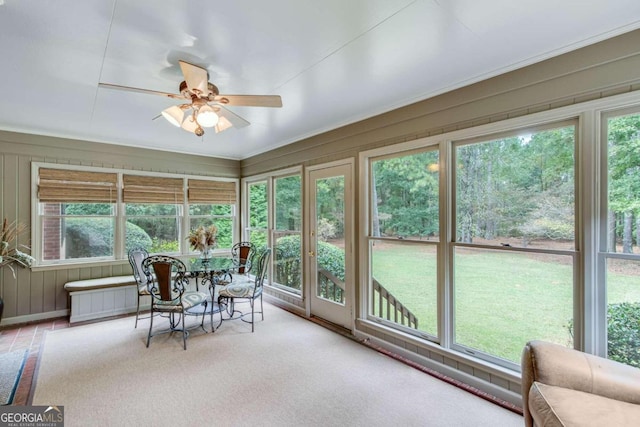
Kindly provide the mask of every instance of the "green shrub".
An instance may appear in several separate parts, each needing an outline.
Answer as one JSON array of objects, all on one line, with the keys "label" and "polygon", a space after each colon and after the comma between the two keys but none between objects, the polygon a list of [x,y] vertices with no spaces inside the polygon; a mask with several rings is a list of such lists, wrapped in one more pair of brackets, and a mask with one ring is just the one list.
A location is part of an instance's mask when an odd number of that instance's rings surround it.
[{"label": "green shrub", "polygon": [[[625,301],[624,303],[610,304],[607,311],[607,338],[608,358],[628,365],[640,368],[640,302],[630,303]],[[568,324],[569,333],[573,336],[573,320],[570,320]]]},{"label": "green shrub", "polygon": [[162,240],[157,238],[153,238],[151,248],[147,250],[151,253],[172,253],[179,252],[179,242],[175,240],[168,241],[166,240]]},{"label": "green shrub", "polygon": [[133,248],[140,247],[145,248],[147,251],[152,252],[152,240],[148,234],[140,227],[130,222],[126,222],[126,232],[125,253],[128,253],[129,250]]},{"label": "green shrub", "polygon": [[[111,220],[101,219],[74,218],[66,220],[66,232],[65,237],[66,257],[67,259],[113,256],[113,224]],[[127,240],[125,244],[125,248],[127,252],[132,248],[137,247],[142,247],[149,250],[153,242],[146,232],[136,225],[131,223],[127,222],[126,227]]]},{"label": "green shrub", "polygon": [[608,307],[607,317],[608,327],[608,358],[632,366],[640,368],[640,303],[627,303],[611,304]]},{"label": "green shrub", "polygon": [[340,279],[344,281],[345,277],[345,271],[344,267],[345,263],[345,256],[344,251],[340,248],[327,242],[318,241],[317,253],[318,261],[318,267],[327,270]]},{"label": "green shrub", "polygon": [[301,290],[301,279],[300,240],[299,236],[288,236],[277,239],[274,263],[275,271],[275,282],[279,283],[294,289]]},{"label": "green shrub", "polygon": [[[284,237],[278,239],[276,247],[275,266],[275,281],[296,289],[301,289],[300,279],[301,277],[301,255],[300,236],[293,235]],[[319,241],[318,243],[317,256],[319,268],[326,269],[334,275],[344,281],[345,274],[344,267],[344,251],[338,247],[327,242]]]},{"label": "green shrub", "polygon": [[65,220],[65,240],[66,258],[70,259],[92,257],[109,256],[113,256],[113,230],[112,221],[101,219],[78,219],[74,218]]}]

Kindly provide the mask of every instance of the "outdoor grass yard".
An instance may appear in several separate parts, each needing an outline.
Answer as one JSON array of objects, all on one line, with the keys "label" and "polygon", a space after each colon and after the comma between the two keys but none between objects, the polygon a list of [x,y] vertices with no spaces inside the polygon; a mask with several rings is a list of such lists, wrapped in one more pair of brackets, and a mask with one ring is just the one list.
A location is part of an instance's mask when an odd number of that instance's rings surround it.
[{"label": "outdoor grass yard", "polygon": [[[457,249],[455,256],[455,288],[454,292],[455,316],[455,342],[519,364],[522,349],[528,340],[541,339],[571,346],[572,340],[569,327],[573,314],[573,294],[571,257],[567,256],[518,253],[494,250],[465,249]],[[419,329],[435,336],[437,331],[436,260],[436,247],[390,242],[376,242],[373,248],[373,276],[419,319]],[[624,301],[640,301],[640,287],[637,277],[621,268],[609,273],[609,287],[609,303]]]}]

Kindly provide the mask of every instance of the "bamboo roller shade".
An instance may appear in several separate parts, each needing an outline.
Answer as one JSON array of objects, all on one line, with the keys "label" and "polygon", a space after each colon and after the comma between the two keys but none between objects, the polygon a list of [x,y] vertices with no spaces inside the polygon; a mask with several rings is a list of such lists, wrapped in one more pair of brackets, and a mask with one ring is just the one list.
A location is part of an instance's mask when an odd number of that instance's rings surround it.
[{"label": "bamboo roller shade", "polygon": [[198,203],[205,204],[236,204],[236,186],[234,182],[226,182],[190,179],[188,181],[188,202],[194,204]]},{"label": "bamboo roller shade", "polygon": [[131,175],[123,175],[123,202],[128,203],[183,203],[184,199],[183,182],[183,178],[170,178]]},{"label": "bamboo roller shade", "polygon": [[68,202],[114,203],[116,199],[117,174],[113,173],[92,172],[82,171],[73,171],[61,169],[54,169],[40,168],[39,173],[38,195],[40,202],[57,202],[61,203]]},{"label": "bamboo roller shade", "polygon": [[[42,168],[39,171],[39,191],[38,195],[41,202],[71,202],[116,203],[117,173],[92,172]],[[123,179],[123,203],[184,203],[183,178],[176,178],[156,177],[124,174]],[[188,202],[194,204],[236,204],[236,183],[230,182],[188,179]]]}]

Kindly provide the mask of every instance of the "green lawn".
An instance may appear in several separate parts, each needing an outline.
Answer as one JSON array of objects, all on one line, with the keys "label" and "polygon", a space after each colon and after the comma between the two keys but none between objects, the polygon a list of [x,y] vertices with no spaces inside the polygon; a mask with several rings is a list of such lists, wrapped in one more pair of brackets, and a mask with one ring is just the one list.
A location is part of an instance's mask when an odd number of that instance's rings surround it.
[{"label": "green lawn", "polygon": [[[573,294],[571,258],[567,256],[541,256],[512,252],[459,249],[455,256],[455,287],[454,292],[455,314],[455,342],[518,363],[525,343],[531,339],[543,339],[571,347],[572,338],[568,327],[573,316]],[[435,248],[397,243],[375,244],[373,251],[373,276],[419,318],[419,330],[437,335],[436,255]],[[616,286],[610,286],[609,302],[640,301],[640,285],[637,276],[611,271],[608,280]]]}]

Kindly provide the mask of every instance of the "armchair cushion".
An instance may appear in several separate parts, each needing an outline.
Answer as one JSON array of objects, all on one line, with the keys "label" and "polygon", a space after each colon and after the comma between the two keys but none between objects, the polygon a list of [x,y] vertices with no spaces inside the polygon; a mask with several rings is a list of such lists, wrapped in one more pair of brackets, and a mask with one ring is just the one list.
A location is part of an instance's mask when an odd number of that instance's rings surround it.
[{"label": "armchair cushion", "polygon": [[605,397],[599,395],[562,387],[548,385],[534,381],[529,396],[529,405],[534,408],[533,417],[536,426],[635,426],[640,418],[640,405],[630,403]]},{"label": "armchair cushion", "polygon": [[638,420],[640,416],[640,370],[614,361],[543,341],[530,341],[525,347],[522,357],[522,391],[525,426],[604,425],[614,425],[619,426],[634,425],[627,420]]}]

